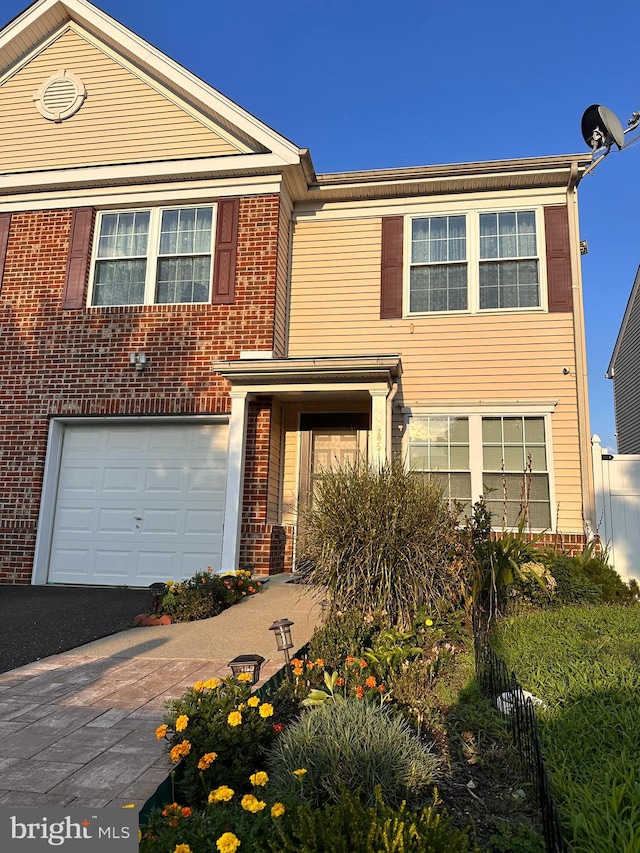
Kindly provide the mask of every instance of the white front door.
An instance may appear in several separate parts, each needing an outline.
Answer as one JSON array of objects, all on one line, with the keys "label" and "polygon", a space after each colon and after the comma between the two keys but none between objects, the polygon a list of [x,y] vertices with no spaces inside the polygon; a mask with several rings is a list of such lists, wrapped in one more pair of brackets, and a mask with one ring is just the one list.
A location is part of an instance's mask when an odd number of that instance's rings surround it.
[{"label": "white front door", "polygon": [[223,528],[228,426],[224,424],[173,424],[148,423],[100,425],[67,425],[65,429],[52,535],[48,581],[55,583],[146,586],[153,582],[184,578],[209,566],[219,571]]}]

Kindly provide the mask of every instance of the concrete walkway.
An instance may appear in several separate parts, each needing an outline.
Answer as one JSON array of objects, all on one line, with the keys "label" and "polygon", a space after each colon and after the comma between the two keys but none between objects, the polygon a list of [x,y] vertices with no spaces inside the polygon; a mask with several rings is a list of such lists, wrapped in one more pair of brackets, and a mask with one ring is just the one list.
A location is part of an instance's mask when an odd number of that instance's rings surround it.
[{"label": "concrete walkway", "polygon": [[130,629],[0,675],[0,806],[119,807],[133,803],[139,810],[166,777],[172,766],[164,752],[164,742],[155,739],[155,729],[163,720],[165,701],[180,697],[195,681],[230,675],[227,663],[239,654],[261,654],[265,659],[261,673],[261,683],[275,673],[285,662],[268,627],[281,617],[293,620],[292,635],[295,650],[307,643],[320,619],[319,594],[306,586],[286,583],[290,575],[272,576],[261,592],[213,618],[190,623]]}]

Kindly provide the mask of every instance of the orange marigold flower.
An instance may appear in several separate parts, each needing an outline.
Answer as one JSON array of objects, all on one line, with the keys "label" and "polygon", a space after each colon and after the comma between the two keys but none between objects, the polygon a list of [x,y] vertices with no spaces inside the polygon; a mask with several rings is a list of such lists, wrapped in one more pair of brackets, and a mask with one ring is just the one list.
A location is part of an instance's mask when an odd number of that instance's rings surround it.
[{"label": "orange marigold flower", "polygon": [[344,677],[340,676],[336,679],[336,685],[340,687],[341,687],[345,685],[345,681]]},{"label": "orange marigold flower", "polygon": [[364,690],[362,686],[358,685],[355,690],[356,695],[358,699],[363,699],[364,695]]},{"label": "orange marigold flower", "polygon": [[368,688],[372,688],[376,687],[377,681],[375,677],[376,676],[368,676],[365,682],[365,686]]},{"label": "orange marigold flower", "polygon": [[297,666],[293,668],[293,672],[294,676],[298,677],[303,675],[303,669],[301,666]]},{"label": "orange marigold flower", "polygon": [[320,658],[318,658],[315,662],[315,664],[317,667],[324,668],[325,664],[325,663],[324,659]]},{"label": "orange marigold flower", "polygon": [[378,691],[382,693],[383,692],[385,692],[386,688],[384,684],[380,684],[378,687]]},{"label": "orange marigold flower", "polygon": [[209,768],[211,764],[215,761],[217,757],[217,753],[211,752],[203,755],[199,761],[197,767],[201,770],[205,770]]},{"label": "orange marigold flower", "polygon": [[347,664],[351,664],[355,662],[355,658],[351,656],[347,656],[346,658],[346,662]]},{"label": "orange marigold flower", "polygon": [[368,665],[367,661],[361,659],[359,664],[361,668],[366,668]]},{"label": "orange marigold flower", "polygon": [[168,729],[167,725],[163,724],[156,729],[155,734],[157,739],[162,739],[166,737]]}]

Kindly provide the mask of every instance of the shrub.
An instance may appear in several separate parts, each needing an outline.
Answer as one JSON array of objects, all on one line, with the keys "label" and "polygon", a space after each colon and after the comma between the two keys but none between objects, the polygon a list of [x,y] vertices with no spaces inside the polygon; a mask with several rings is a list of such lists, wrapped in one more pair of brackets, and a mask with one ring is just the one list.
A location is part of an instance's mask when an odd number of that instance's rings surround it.
[{"label": "shrub", "polygon": [[406,470],[401,461],[395,460],[380,468],[358,464],[323,474],[315,485],[313,503],[301,515],[302,542],[300,551],[312,563],[310,578],[313,583],[329,589],[334,606],[341,610],[360,609],[364,614],[385,613],[391,624],[407,629],[420,606],[446,599],[455,601],[459,598],[461,567],[456,559],[456,547],[459,543],[456,517],[436,482]]},{"label": "shrub", "polygon": [[[277,796],[290,802],[300,798],[314,807],[340,802],[344,789],[358,792],[364,804],[371,805],[375,802],[375,790],[379,786],[384,801],[397,806],[404,800],[413,801],[424,795],[433,780],[439,760],[424,743],[413,734],[408,723],[399,717],[390,715],[385,708],[355,699],[327,701],[318,707],[304,713],[299,721],[283,732],[268,753],[270,775]],[[306,770],[304,776],[296,777],[295,770]]]},{"label": "shrub", "polygon": [[247,791],[247,774],[262,769],[264,755],[273,738],[273,706],[251,695],[251,686],[241,675],[238,679],[230,678],[200,681],[187,691],[182,698],[171,703],[163,725],[156,730],[156,737],[168,739],[167,749],[174,764],[182,761],[182,771],[179,786],[188,803],[193,806],[205,802],[209,791],[218,784],[226,784],[238,791]]},{"label": "shrub", "polygon": [[375,618],[366,621],[361,610],[352,610],[345,612],[332,613],[325,624],[316,630],[309,644],[309,650],[308,654],[310,659],[322,659],[328,667],[335,669],[341,666],[348,656],[360,657],[362,649],[371,645],[374,637],[380,629],[380,621]]},{"label": "shrub", "polygon": [[466,853],[469,849],[468,832],[453,828],[450,818],[437,812],[434,806],[424,807],[418,811],[412,811],[404,802],[395,808],[384,803],[379,790],[372,805],[364,806],[355,793],[344,791],[340,803],[315,810],[306,804],[291,810],[286,819],[276,823],[272,847],[273,852],[294,851],[298,853],[354,853],[422,853],[429,850],[433,853]]},{"label": "shrub", "polygon": [[208,618],[217,615],[228,607],[238,602],[248,595],[256,594],[262,586],[262,581],[252,580],[250,571],[241,570],[223,575],[212,574],[212,568],[206,570],[197,572],[190,578],[181,582],[167,581],[166,589],[155,615],[169,615],[174,622],[185,622]]}]

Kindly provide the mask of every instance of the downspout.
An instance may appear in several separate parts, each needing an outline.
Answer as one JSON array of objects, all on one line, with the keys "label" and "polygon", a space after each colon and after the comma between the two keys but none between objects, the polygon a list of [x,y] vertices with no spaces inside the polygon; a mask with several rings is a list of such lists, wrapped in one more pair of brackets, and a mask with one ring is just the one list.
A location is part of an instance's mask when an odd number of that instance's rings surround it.
[{"label": "downspout", "polygon": [[577,203],[577,187],[582,177],[577,163],[573,161],[567,188],[567,206],[570,234],[570,254],[572,274],[572,294],[574,333],[574,347],[576,370],[576,387],[582,495],[583,521],[586,536],[595,531],[595,497],[591,442],[587,371],[586,344],[581,267],[579,252],[580,236]]}]

